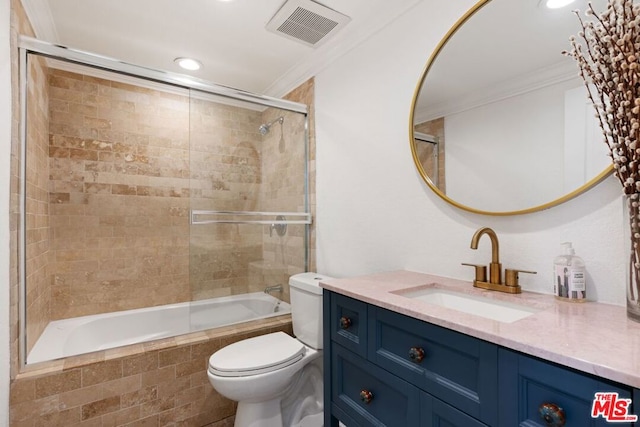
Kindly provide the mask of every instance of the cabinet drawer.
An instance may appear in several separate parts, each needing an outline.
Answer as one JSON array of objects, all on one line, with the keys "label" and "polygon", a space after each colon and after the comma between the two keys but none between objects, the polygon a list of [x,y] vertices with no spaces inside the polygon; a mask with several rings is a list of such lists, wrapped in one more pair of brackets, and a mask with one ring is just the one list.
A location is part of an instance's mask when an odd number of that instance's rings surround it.
[{"label": "cabinet drawer", "polygon": [[[620,399],[631,399],[631,389],[603,381],[589,375],[511,351],[502,348],[499,353],[500,363],[500,375],[499,379],[501,394],[514,400],[510,404],[500,406],[500,425],[538,427],[548,426],[539,413],[539,409],[542,404],[552,404],[562,409],[567,427],[591,427],[612,425],[602,417],[592,418],[591,411],[595,392],[617,392]],[[616,422],[616,426],[632,426],[632,423]]]},{"label": "cabinet drawer", "polygon": [[488,426],[464,413],[426,393],[421,392],[421,427],[441,427],[445,426],[452,427],[486,427]]},{"label": "cabinet drawer", "polygon": [[371,361],[392,373],[416,385],[421,389],[490,425],[495,425],[497,420],[497,346],[493,344],[378,307],[370,306],[368,356]]},{"label": "cabinet drawer", "polygon": [[[349,415],[359,426],[419,426],[419,389],[368,362],[362,358],[337,345],[333,345],[332,352],[332,369],[331,373],[332,389],[332,404]],[[362,400],[361,395],[363,391],[371,393],[369,403]]]},{"label": "cabinet drawer", "polygon": [[367,304],[363,302],[339,294],[331,293],[330,323],[330,331],[331,339],[348,349],[366,358],[367,346],[366,348],[367,330]]}]

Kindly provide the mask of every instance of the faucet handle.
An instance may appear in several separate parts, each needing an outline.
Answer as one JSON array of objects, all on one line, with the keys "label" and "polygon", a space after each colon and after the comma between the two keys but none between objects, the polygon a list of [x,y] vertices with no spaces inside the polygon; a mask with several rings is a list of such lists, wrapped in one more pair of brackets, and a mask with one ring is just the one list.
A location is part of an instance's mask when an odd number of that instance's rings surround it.
[{"label": "faucet handle", "polygon": [[484,282],[486,282],[487,276],[487,268],[485,265],[481,265],[468,263],[462,263],[462,265],[467,266],[474,267],[475,269],[475,281]]},{"label": "faucet handle", "polygon": [[538,274],[534,271],[519,270],[517,269],[505,269],[505,285],[507,286],[511,286],[518,287],[519,285],[519,278],[518,273]]}]

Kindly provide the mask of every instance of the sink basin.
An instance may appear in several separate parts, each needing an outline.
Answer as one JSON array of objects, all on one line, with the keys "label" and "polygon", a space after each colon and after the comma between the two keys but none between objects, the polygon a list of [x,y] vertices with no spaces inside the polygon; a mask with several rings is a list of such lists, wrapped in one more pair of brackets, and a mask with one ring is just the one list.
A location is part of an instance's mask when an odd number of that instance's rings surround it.
[{"label": "sink basin", "polygon": [[509,323],[525,318],[542,310],[514,303],[451,291],[439,288],[424,288],[416,291],[402,292],[402,296],[423,301],[435,305],[467,313],[502,322]]}]

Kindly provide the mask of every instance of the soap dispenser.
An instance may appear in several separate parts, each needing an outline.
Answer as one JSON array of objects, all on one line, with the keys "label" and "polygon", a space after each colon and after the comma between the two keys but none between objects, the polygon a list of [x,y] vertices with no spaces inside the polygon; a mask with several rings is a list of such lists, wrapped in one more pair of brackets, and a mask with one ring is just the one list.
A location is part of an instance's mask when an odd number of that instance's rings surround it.
[{"label": "soap dispenser", "polygon": [[553,274],[554,282],[554,293],[557,298],[578,302],[584,302],[586,299],[586,279],[585,264],[581,257],[575,255],[575,251],[571,242],[562,243],[563,250],[563,254],[558,256],[554,260],[554,270]]}]

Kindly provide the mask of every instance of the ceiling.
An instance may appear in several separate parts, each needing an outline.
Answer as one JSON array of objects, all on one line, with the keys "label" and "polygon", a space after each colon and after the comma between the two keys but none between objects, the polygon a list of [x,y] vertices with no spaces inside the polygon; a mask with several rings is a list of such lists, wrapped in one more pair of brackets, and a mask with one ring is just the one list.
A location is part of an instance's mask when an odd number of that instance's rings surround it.
[{"label": "ceiling", "polygon": [[[332,61],[369,37],[399,16],[420,0],[322,0],[321,4],[351,18],[344,28],[331,32],[315,48],[267,30],[265,26],[285,3],[311,0],[107,0],[21,0],[39,39],[73,48],[114,58],[126,62],[155,69],[187,74],[218,84],[260,94],[282,96],[315,74]],[[192,72],[181,70],[173,61],[177,57],[192,57],[204,64],[200,70]]]}]

